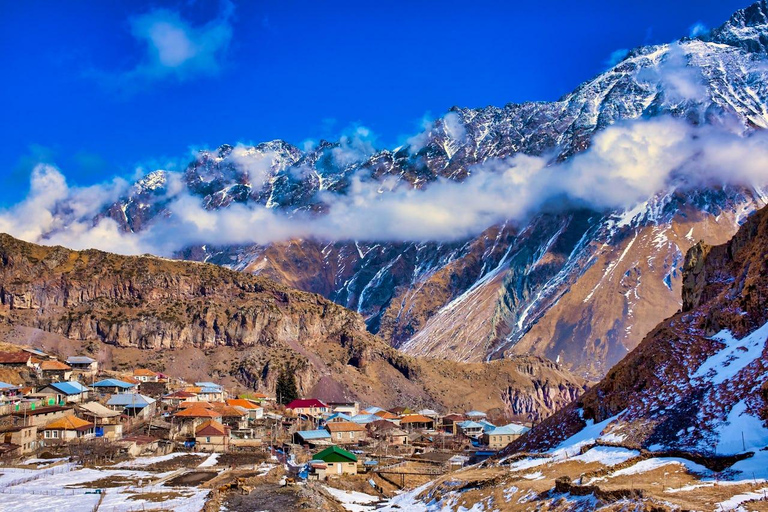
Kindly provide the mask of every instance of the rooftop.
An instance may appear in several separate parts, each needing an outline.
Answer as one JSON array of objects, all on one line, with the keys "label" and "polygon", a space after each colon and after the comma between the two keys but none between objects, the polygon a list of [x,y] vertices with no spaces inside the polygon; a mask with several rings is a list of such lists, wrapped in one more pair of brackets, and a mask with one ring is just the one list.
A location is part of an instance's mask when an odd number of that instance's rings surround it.
[{"label": "rooftop", "polygon": [[86,430],[93,427],[93,423],[87,421],[73,415],[69,415],[62,418],[57,419],[50,422],[43,428],[46,430]]},{"label": "rooftop", "polygon": [[218,421],[212,419],[204,422],[197,428],[195,432],[196,436],[226,436],[228,433],[228,429]]}]

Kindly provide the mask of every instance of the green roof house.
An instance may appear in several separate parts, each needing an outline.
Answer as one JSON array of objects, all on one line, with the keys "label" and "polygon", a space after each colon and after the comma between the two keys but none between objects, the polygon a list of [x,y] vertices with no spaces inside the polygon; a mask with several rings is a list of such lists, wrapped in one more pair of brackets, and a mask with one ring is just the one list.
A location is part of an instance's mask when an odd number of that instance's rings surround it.
[{"label": "green roof house", "polygon": [[312,460],[319,461],[323,461],[327,467],[325,474],[328,476],[335,475],[353,475],[357,474],[357,457],[352,453],[337,446],[333,445],[321,451],[314,456]]}]

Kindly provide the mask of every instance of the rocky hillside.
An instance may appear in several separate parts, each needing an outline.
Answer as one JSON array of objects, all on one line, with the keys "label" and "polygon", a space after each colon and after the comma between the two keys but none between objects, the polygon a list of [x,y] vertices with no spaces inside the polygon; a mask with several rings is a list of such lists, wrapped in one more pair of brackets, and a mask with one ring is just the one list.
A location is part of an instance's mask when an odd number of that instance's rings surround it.
[{"label": "rocky hillside", "polygon": [[698,244],[688,251],[684,265],[682,310],[653,329],[638,347],[610,371],[604,379],[576,402],[542,424],[510,447],[510,451],[548,449],[583,429],[592,429],[597,440],[634,448],[688,450],[712,456],[753,453],[750,464],[765,468],[768,457],[768,382],[768,309],[768,207],[751,216],[729,242],[714,247]]},{"label": "rocky hillside", "polygon": [[77,252],[58,247],[37,246],[0,234],[0,298],[3,320],[13,326],[26,326],[81,341],[82,346],[102,355],[99,345],[108,344],[110,360],[125,359],[122,352],[160,369],[187,359],[191,367],[205,363],[218,378],[231,377],[250,388],[273,389],[278,373],[287,369],[296,374],[301,392],[318,396],[342,395],[385,406],[401,403],[425,404],[447,410],[484,406],[498,414],[532,419],[547,415],[577,397],[583,390],[583,381],[548,361],[530,355],[490,364],[466,364],[422,360],[401,354],[367,332],[361,316],[316,294],[294,290],[263,277],[233,271],[214,265],[146,257],[125,257],[93,250]]},{"label": "rocky hillside", "polygon": [[[762,190],[725,188],[720,190],[663,190],[655,198],[628,211],[591,212],[582,208],[537,215],[527,222],[492,225],[479,235],[457,241],[416,243],[369,240],[331,242],[305,239],[262,245],[217,246],[204,243],[184,249],[179,256],[267,276],[290,286],[318,293],[363,315],[368,329],[408,353],[461,361],[480,361],[515,354],[532,353],[550,358],[590,378],[599,379],[644,337],[651,327],[680,308],[681,268],[684,253],[699,239],[714,245],[728,240],[748,213],[766,204]],[[766,3],[761,0],[706,36],[632,50],[625,59],[556,102],[537,102],[476,109],[455,108],[407,144],[393,150],[374,150],[367,142],[348,137],[303,151],[283,141],[202,151],[181,176],[159,170],[138,181],[129,194],[102,213],[130,233],[165,220],[179,185],[212,211],[237,205],[258,206],[292,215],[300,212],[323,215],[332,197],[343,197],[355,181],[426,188],[439,179],[461,182],[478,166],[495,165],[516,154],[551,155],[552,161],[565,161],[586,150],[603,130],[622,121],[671,115],[697,126],[714,125],[745,136],[768,125],[768,79],[765,75]]]}]

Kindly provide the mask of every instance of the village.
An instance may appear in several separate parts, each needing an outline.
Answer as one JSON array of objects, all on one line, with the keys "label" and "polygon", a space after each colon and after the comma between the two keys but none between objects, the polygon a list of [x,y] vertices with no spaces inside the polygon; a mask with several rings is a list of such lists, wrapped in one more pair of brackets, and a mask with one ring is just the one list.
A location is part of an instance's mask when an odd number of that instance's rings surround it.
[{"label": "village", "polygon": [[[32,348],[0,352],[0,370],[5,375],[25,375],[31,386],[0,382],[0,492],[6,510],[23,510],[33,498],[42,510],[55,510],[77,497],[73,510],[216,510],[228,500],[227,510],[248,510],[255,505],[248,495],[283,497],[290,500],[313,500],[315,508],[323,498],[345,504],[345,492],[371,503],[488,458],[530,429],[528,425],[491,420],[483,411],[438,411],[404,405],[389,409],[339,398],[274,396],[254,391],[236,393],[215,382],[191,382],[140,367],[125,371],[107,370],[91,357],[79,354],[57,357]],[[320,495],[308,498],[306,487],[317,489]],[[360,503],[352,501],[349,510],[360,510]]]}]

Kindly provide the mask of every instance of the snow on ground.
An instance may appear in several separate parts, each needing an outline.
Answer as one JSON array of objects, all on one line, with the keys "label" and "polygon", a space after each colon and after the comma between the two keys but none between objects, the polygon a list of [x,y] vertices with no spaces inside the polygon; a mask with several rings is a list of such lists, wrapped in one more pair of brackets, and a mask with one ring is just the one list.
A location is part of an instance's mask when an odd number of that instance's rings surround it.
[{"label": "snow on ground", "polygon": [[193,453],[176,452],[165,455],[149,457],[140,457],[114,465],[113,468],[119,468],[142,467],[169,460],[181,456],[190,454],[193,455],[205,455],[201,453]]},{"label": "snow on ground", "polygon": [[276,467],[276,466],[277,465],[264,462],[259,464],[260,465],[256,467],[257,475],[258,476],[266,476],[270,471]]},{"label": "snow on ground", "polygon": [[741,494],[734,496],[729,499],[722,502],[718,503],[716,511],[743,511],[746,510],[739,505],[749,501],[766,499],[768,496],[768,487],[758,490]]},{"label": "snow on ground", "polygon": [[209,467],[215,466],[216,465],[218,461],[219,455],[218,453],[212,453],[209,457],[200,464],[199,464],[198,468]]},{"label": "snow on ground", "polygon": [[124,512],[140,510],[150,510],[156,508],[178,512],[198,512],[202,510],[208,498],[210,490],[191,488],[170,488],[162,486],[152,486],[142,488],[130,487],[107,489],[99,509],[111,512]]},{"label": "snow on ground", "polygon": [[751,334],[741,339],[737,339],[727,330],[721,331],[711,338],[725,344],[725,347],[707,359],[691,377],[695,378],[705,378],[716,385],[720,384],[734,377],[743,369],[760,356],[765,347],[766,339],[768,339],[768,322]]},{"label": "snow on ground", "polygon": [[757,451],[768,445],[768,430],[763,425],[762,421],[748,412],[746,402],[742,400],[734,405],[729,413],[725,423],[718,427],[719,440],[715,450],[719,454],[734,454],[746,451]]},{"label": "snow on ground", "polygon": [[762,450],[758,450],[752,457],[738,462],[731,467],[732,470],[739,472],[742,479],[751,480],[768,480],[768,451]]},{"label": "snow on ground", "polygon": [[[13,512],[30,510],[30,503],[35,511],[58,512],[62,510],[91,511],[102,496],[92,493],[99,487],[103,493],[103,500],[100,509],[112,512],[125,512],[157,508],[161,502],[163,508],[180,512],[199,512],[204,506],[209,494],[208,490],[145,485],[150,482],[168,475],[174,472],[156,473],[126,469],[101,469],[79,468],[72,463],[43,469],[0,468],[0,510]],[[111,480],[103,485],[99,482],[106,479]]]},{"label": "snow on ground", "polygon": [[53,464],[57,462],[67,461],[70,457],[65,457],[61,458],[45,459],[33,458],[29,459],[23,462],[24,465],[32,465],[45,466]]},{"label": "snow on ground", "polygon": [[597,446],[584,453],[569,460],[585,462],[585,463],[598,462],[606,466],[614,466],[639,455],[638,451],[619,447]]},{"label": "snow on ground", "polygon": [[673,457],[656,457],[643,460],[633,465],[614,472],[606,476],[591,479],[588,484],[607,479],[622,476],[634,475],[649,472],[667,465],[675,464],[684,466],[689,472],[702,475],[709,475],[711,472],[705,467],[686,459]]},{"label": "snow on ground", "polygon": [[56,496],[58,495],[24,494],[10,494],[2,493],[0,497],[2,504],[2,510],[5,512],[26,512],[33,510],[36,512],[60,512],[63,510],[68,510],[73,512],[80,511],[91,511],[98,503],[101,496],[94,494],[85,495],[81,494]]},{"label": "snow on ground", "polygon": [[618,418],[619,414],[596,424],[595,425],[594,420],[586,420],[586,426],[580,431],[564,441],[550,452],[555,459],[560,460],[579,455],[583,446],[593,444],[601,436],[602,432],[607,426]]},{"label": "snow on ground", "polygon": [[361,492],[341,490],[326,486],[323,488],[330,494],[347,510],[353,512],[363,512],[376,510],[373,504],[380,501],[379,497],[367,494]]},{"label": "snow on ground", "polygon": [[515,462],[510,465],[510,470],[513,472],[524,470],[539,466],[554,461],[550,458],[526,458]]},{"label": "snow on ground", "polygon": [[531,473],[523,475],[523,478],[530,480],[539,480],[544,478],[543,472],[539,471],[537,472]]}]

